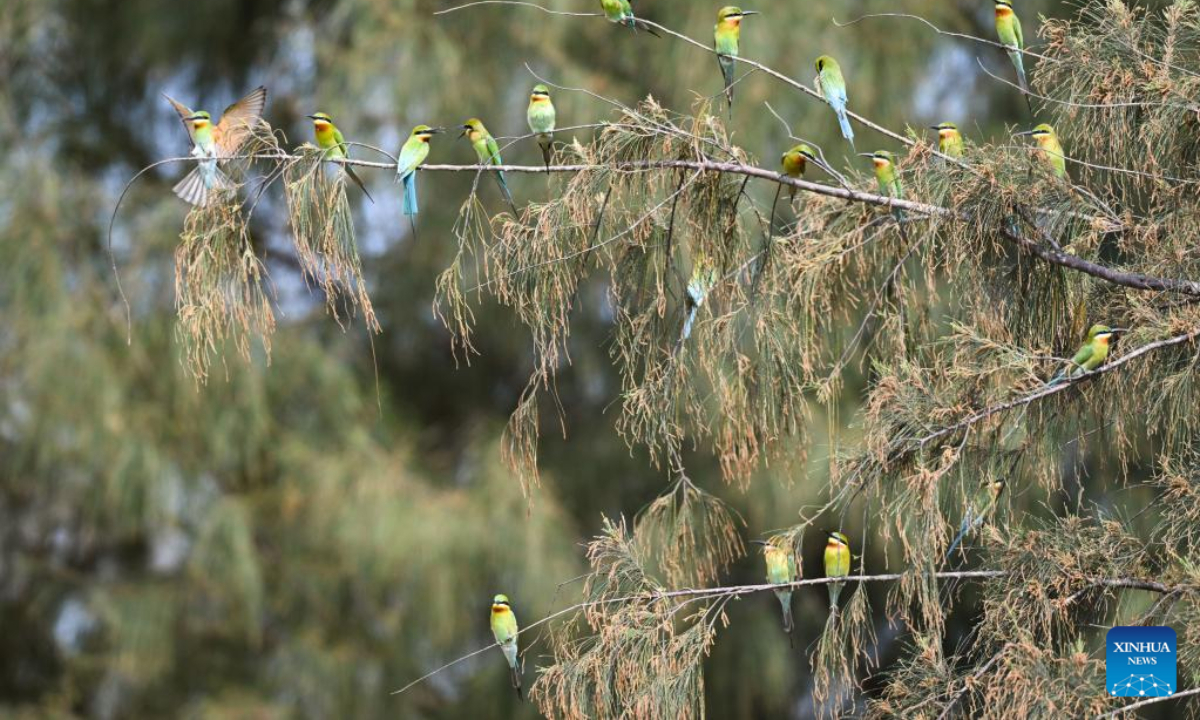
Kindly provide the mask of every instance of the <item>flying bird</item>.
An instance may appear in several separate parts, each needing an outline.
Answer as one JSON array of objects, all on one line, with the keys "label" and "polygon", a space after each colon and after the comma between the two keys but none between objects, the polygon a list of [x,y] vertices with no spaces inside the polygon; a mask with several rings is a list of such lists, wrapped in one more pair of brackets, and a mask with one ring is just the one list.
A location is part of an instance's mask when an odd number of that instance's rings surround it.
[{"label": "flying bird", "polygon": [[208,111],[195,111],[164,94],[182,120],[193,143],[191,155],[199,159],[196,167],[172,188],[175,194],[194,206],[207,207],[222,195],[235,189],[236,185],[219,167],[221,162],[236,155],[238,150],[260,124],[267,97],[267,90],[260,86],[225,110],[215,127]]}]

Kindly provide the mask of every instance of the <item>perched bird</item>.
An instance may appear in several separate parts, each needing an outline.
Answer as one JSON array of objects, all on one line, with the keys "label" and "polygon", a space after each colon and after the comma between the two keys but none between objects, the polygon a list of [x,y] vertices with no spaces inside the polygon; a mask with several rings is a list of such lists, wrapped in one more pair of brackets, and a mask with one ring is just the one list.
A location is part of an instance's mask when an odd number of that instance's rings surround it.
[{"label": "perched bird", "polygon": [[[859,155],[872,159],[880,194],[897,199],[903,199],[903,188],[896,171],[895,156],[889,151],[881,150],[873,153],[864,153]],[[904,214],[900,208],[892,207],[892,215],[896,219],[901,235],[907,239],[903,224]]]},{"label": "perched bird", "polygon": [[[827,531],[826,534],[828,538],[824,553],[825,577],[843,577],[849,575],[851,563],[851,556],[848,537],[840,532],[833,532]],[[828,583],[831,611],[831,616],[836,615],[838,598],[844,583],[839,582]]]},{"label": "perched bird", "polygon": [[[808,162],[819,163],[812,148],[808,144],[801,143],[787,150],[781,157],[781,166],[785,175],[792,178],[799,178],[803,177]],[[796,187],[789,187],[789,198],[794,199]]]},{"label": "perched bird", "polygon": [[1031,114],[1034,112],[1029,98],[1027,81],[1023,63],[1023,53],[1024,47],[1023,36],[1020,22],[1013,9],[1013,0],[995,0],[995,24],[1000,43],[1007,48],[1007,53],[1015,67],[1019,86],[1025,98]]},{"label": "perched bird", "polygon": [[706,253],[698,250],[693,266],[693,271],[687,286],[687,316],[682,332],[681,341],[686,340],[690,336],[697,313],[704,302],[708,294],[718,281],[718,269]]},{"label": "perched bird", "polygon": [[496,641],[500,646],[510,667],[512,684],[520,699],[522,695],[521,686],[521,675],[518,658],[518,624],[507,596],[503,594],[498,594],[494,596],[491,608],[491,628]]},{"label": "perched bird", "polygon": [[[481,165],[503,165],[497,142],[478,118],[472,118],[463,123],[461,137],[467,137],[477,155],[478,160]],[[494,174],[502,192],[513,211],[515,216],[517,213],[515,202],[508,188],[503,171],[495,171]]]},{"label": "perched bird", "polygon": [[839,65],[835,59],[827,55],[822,55],[816,59],[817,81],[818,89],[826,101],[833,109],[837,115],[842,135],[851,145],[854,152],[854,134],[847,115],[847,94],[845,81]]},{"label": "perched bird", "polygon": [[1084,342],[1073,356],[1069,363],[1051,378],[1048,385],[1056,385],[1097,369],[1105,362],[1108,356],[1112,339],[1118,332],[1123,332],[1122,328],[1114,328],[1101,324],[1094,324],[1089,330]]},{"label": "perched bird", "polygon": [[[640,22],[634,15],[630,0],[601,0],[601,6],[607,19],[611,22],[636,30]],[[653,35],[659,37],[658,33],[651,28],[646,27],[643,22],[642,27]]]},{"label": "perched bird", "polygon": [[[754,541],[754,543],[762,546],[767,569],[767,581],[773,584],[784,585],[792,583],[797,579],[797,571],[794,553],[776,540],[770,541]],[[783,628],[789,637],[789,644],[794,646],[792,637],[793,621],[791,602],[793,591],[791,587],[783,587],[773,591],[780,602],[782,611]]]},{"label": "perched bird", "polygon": [[726,6],[719,10],[717,16],[717,22],[714,29],[714,47],[723,77],[728,106],[732,108],[733,96],[733,87],[735,64],[734,58],[738,57],[739,51],[740,25],[743,17],[750,15],[759,14],[754,11],[745,11],[735,6]]},{"label": "perched bird", "polygon": [[1052,126],[1046,123],[1038,125],[1031,130],[1017,133],[1017,136],[1031,136],[1036,142],[1038,146],[1037,154],[1047,165],[1056,177],[1068,179],[1065,155],[1062,147]]},{"label": "perched bird", "polygon": [[[349,149],[341,132],[334,124],[330,116],[322,111],[307,116],[313,123],[315,137],[319,147],[323,152],[323,159],[349,159]],[[372,197],[359,177],[349,164],[342,165],[344,171],[373,203]]]},{"label": "perched bird", "polygon": [[946,121],[929,127],[938,132],[938,151],[944,155],[954,158],[962,158],[964,151],[963,139],[955,123]]},{"label": "perched bird", "polygon": [[444,132],[443,128],[432,128],[426,125],[417,125],[412,131],[408,139],[401,148],[397,166],[397,181],[403,183],[404,189],[402,208],[405,215],[411,217],[418,214],[417,177],[416,168],[424,162],[430,151],[429,143],[433,135]]},{"label": "perched bird", "polygon": [[873,153],[863,153],[859,156],[870,158],[873,163],[880,194],[899,199],[903,197],[903,189],[895,168],[895,156],[890,151],[880,150]]},{"label": "perched bird", "polygon": [[175,194],[194,206],[207,207],[222,194],[235,188],[233,181],[219,169],[219,163],[223,160],[235,156],[239,148],[253,133],[260,122],[267,97],[266,87],[260,86],[225,110],[219,122],[214,127],[210,114],[205,111],[195,111],[164,94],[182,120],[193,143],[191,155],[200,159],[196,167],[172,188]]},{"label": "perched bird", "polygon": [[545,167],[550,167],[551,149],[556,122],[556,112],[547,86],[543,84],[538,84],[532,90],[527,111],[527,120],[531,131],[538,135],[538,143],[542,151]]},{"label": "perched bird", "polygon": [[947,551],[946,556],[949,557],[968,533],[973,531],[982,525],[992,511],[1004,487],[1003,479],[982,483],[978,489],[977,496],[970,501],[966,508],[959,531]]}]

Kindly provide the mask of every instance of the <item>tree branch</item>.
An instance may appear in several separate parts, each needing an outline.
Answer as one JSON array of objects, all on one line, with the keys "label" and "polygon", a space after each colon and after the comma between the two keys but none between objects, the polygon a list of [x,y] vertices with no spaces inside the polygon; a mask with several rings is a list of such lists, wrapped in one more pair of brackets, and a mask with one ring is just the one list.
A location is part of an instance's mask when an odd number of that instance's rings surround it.
[{"label": "tree branch", "polygon": [[[590,607],[632,602],[657,602],[668,599],[685,598],[735,599],[740,596],[781,589],[823,585],[838,582],[889,582],[904,578],[907,573],[888,573],[884,574],[801,579],[790,583],[773,584],[769,583],[705,588],[695,588],[647,593],[578,603],[553,613],[519,629],[518,635],[526,633],[564,615]],[[1092,579],[1092,584],[1152,590],[1160,592],[1180,592],[1196,589],[1189,585],[1166,586],[1159,583],[1132,578]],[[968,571],[941,571],[932,574],[936,579],[973,579],[988,580],[1007,576],[1009,572],[1001,570],[972,570]],[[456,659],[414,680],[391,694],[398,695],[431,677],[466,660],[499,646],[499,643],[492,643]]]},{"label": "tree branch", "polygon": [[1064,391],[1080,383],[1113,371],[1139,357],[1156,350],[1193,341],[1200,335],[1200,327],[1183,334],[1146,344],[1096,370],[1079,375],[1072,379],[1055,385],[1049,385],[1035,392],[1012,401],[995,405],[980,411],[954,424],[941,428],[918,439],[914,449],[923,447],[929,443],[971,426],[996,414],[1027,405],[1041,399]]},{"label": "tree branch", "polygon": [[1135,702],[1113,711],[1099,715],[1095,720],[1101,720],[1104,718],[1115,717],[1132,711],[1139,708],[1160,702],[1172,700],[1200,694],[1200,688],[1194,688],[1189,690],[1174,693],[1169,695],[1151,698]]},{"label": "tree branch", "polygon": [[[941,217],[963,222],[972,222],[970,215],[937,205],[895,198],[845,187],[837,187],[786,176],[779,172],[737,162],[721,162],[704,159],[696,160],[633,161],[610,164],[566,164],[546,166],[536,165],[484,165],[424,164],[418,170],[432,172],[456,172],[567,173],[602,169],[631,172],[680,168],[712,172],[722,172],[759,178],[815,194],[889,208],[897,208],[924,215]],[[1135,272],[1125,272],[1091,262],[1077,256],[1046,247],[1008,228],[1000,228],[1000,236],[1049,263],[1087,274],[1113,284],[1140,290],[1173,292],[1200,298],[1200,281],[1157,277]],[[354,159],[332,159],[324,161],[368,168],[394,170],[395,164]],[[283,154],[240,156],[244,159],[297,160],[298,156]],[[173,162],[196,162],[194,156],[163,159],[157,165]]]}]

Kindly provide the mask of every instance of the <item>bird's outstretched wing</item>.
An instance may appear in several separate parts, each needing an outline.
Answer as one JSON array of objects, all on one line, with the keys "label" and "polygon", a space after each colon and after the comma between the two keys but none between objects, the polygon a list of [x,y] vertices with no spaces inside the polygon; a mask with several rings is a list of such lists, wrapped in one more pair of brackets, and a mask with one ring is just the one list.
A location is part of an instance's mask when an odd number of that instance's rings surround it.
[{"label": "bird's outstretched wing", "polygon": [[235,155],[240,146],[249,138],[261,120],[267,97],[266,87],[260,86],[243,98],[227,108],[218,123],[213,129],[213,138],[221,157],[229,157]]},{"label": "bird's outstretched wing", "polygon": [[163,92],[163,97],[171,104],[180,117],[181,121],[184,121],[193,115],[194,111],[190,108],[177,101],[164,93]]}]

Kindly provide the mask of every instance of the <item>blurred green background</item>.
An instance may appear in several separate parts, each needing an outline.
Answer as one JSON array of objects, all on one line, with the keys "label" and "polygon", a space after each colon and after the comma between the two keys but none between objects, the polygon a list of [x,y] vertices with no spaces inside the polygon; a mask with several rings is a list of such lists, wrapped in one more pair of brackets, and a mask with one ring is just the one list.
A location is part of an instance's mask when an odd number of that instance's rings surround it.
[{"label": "blurred green background", "polygon": [[[249,364],[229,350],[202,387],[184,370],[175,331],[172,254],[187,208],[169,192],[182,167],[157,168],[131,189],[115,223],[114,246],[133,313],[131,345],[105,246],[108,219],[123,185],[141,166],[188,151],[187,138],[161,92],[215,113],[260,83],[271,91],[265,118],[294,144],[310,139],[309,112],[328,111],[349,138],[396,150],[414,123],[454,126],[477,114],[497,136],[523,135],[530,72],[632,104],[649,95],[680,112],[721,89],[715,59],[679,41],[625,32],[597,18],[566,18],[495,4],[433,17],[450,4],[401,0],[208,0],[7,0],[0,15],[0,314],[0,715],[20,717],[531,717],[533,706],[515,702],[499,652],[479,656],[397,697],[389,693],[432,668],[490,642],[486,611],[492,594],[505,591],[526,623],[576,601],[585,541],[598,531],[603,516],[633,515],[663,490],[668,478],[613,432],[619,381],[608,360],[611,315],[600,278],[583,293],[556,388],[568,434],[562,438],[549,403],[543,412],[542,483],[527,501],[499,458],[499,436],[531,370],[531,341],[509,312],[485,301],[477,309],[477,357],[454,358],[447,333],[431,312],[436,277],[454,255],[451,227],[472,180],[469,175],[423,175],[420,238],[413,242],[390,172],[363,170],[377,204],[352,196],[371,293],[383,330],[372,346],[360,319],[340,328],[295,271],[279,187],[269,190],[253,216],[254,241],[270,272],[279,323],[269,364],[260,350]],[[982,73],[976,59],[1006,78],[1012,69],[997,49],[938,35],[912,19],[871,19],[843,29],[832,24],[872,12],[919,12],[946,30],[992,37],[990,2],[759,1],[743,29],[743,53],[807,83],[817,54],[833,53],[846,71],[851,108],[897,130],[953,119],[972,137],[997,137],[1026,116],[1019,95]],[[807,717],[814,711],[805,652],[825,620],[825,589],[797,593],[798,649],[789,652],[772,598],[755,595],[731,606],[732,620],[705,669],[711,717]],[[815,414],[809,473],[784,476],[765,468],[745,492],[722,485],[711,457],[689,456],[690,475],[743,514],[746,538],[797,522],[799,508],[823,502],[829,452],[854,441],[854,431]],[[848,164],[829,109],[758,72],[739,84],[733,140],[770,168],[790,142],[765,100],[840,166]],[[638,14],[708,43],[718,6],[681,0],[645,0]],[[611,118],[607,106],[580,93],[555,93],[561,127]],[[452,134],[437,138],[430,161],[470,163],[471,149]],[[1066,4],[1030,1],[1021,7],[1031,41],[1039,12],[1064,16]],[[519,202],[544,196],[544,177],[509,178]],[[727,581],[756,582],[763,573],[757,555],[739,561]],[[504,153],[509,162],[539,163],[537,145],[525,141]],[[863,382],[850,379],[839,417],[852,419]],[[881,625],[881,660],[894,653],[897,633]],[[592,2],[551,0],[554,9],[595,12]],[[858,148],[896,147],[861,129]],[[751,193],[767,203],[773,187],[751,182]],[[807,568],[819,566],[815,543],[803,557]],[[527,659],[526,685],[539,658],[536,646]]]}]

